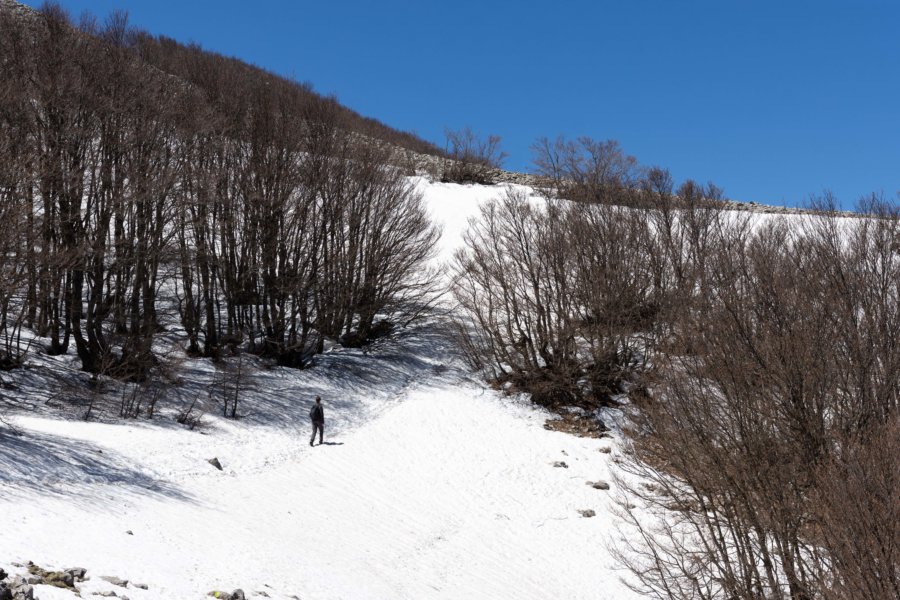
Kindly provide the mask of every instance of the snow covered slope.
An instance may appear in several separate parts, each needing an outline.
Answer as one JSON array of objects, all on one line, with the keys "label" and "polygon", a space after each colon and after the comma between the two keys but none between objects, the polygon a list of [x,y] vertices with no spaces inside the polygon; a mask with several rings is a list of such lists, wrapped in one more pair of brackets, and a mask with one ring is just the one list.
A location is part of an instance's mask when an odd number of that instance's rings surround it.
[{"label": "snow covered slope", "polygon": [[[625,599],[634,597],[619,581],[606,544],[615,533],[609,508],[613,491],[594,490],[586,481],[609,480],[616,452],[602,453],[614,441],[578,438],[542,428],[548,415],[520,398],[504,396],[485,388],[471,377],[439,324],[423,325],[370,352],[343,349],[322,356],[310,370],[267,369],[255,374],[243,405],[248,417],[237,421],[206,415],[199,430],[191,431],[164,419],[117,424],[59,420],[39,412],[15,415],[11,421],[24,435],[0,434],[0,567],[20,575],[27,560],[49,569],[83,566],[91,578],[80,585],[82,597],[113,590],[132,599],[199,599],[212,590],[244,589],[248,597],[327,599]],[[467,220],[485,200],[503,193],[503,189],[420,182],[435,219],[445,226],[439,254],[446,259],[458,245]],[[312,397],[322,395],[327,410],[326,446],[309,447],[307,413]],[[40,599],[75,598],[71,591],[40,585],[34,589]],[[146,591],[130,583],[125,590],[99,578],[104,574],[146,584]],[[210,365],[195,360],[190,371],[201,383]],[[221,472],[206,462],[215,456],[222,462]],[[594,519],[580,516],[586,508],[596,511]]]}]

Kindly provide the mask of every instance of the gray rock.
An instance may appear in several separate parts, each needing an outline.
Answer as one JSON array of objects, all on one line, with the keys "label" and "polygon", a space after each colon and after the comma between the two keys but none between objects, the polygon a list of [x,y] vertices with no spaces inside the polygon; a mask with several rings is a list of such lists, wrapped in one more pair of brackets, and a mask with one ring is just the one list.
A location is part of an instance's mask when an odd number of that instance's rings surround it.
[{"label": "gray rock", "polygon": [[235,589],[231,594],[231,600],[246,600],[245,594],[242,589]]},{"label": "gray rock", "polygon": [[609,490],[610,486],[607,482],[603,481],[598,481],[591,484],[594,489],[603,490]]},{"label": "gray rock", "polygon": [[118,597],[117,593],[114,591],[102,591],[98,592],[94,592],[93,594],[94,596],[107,597]]},{"label": "gray rock", "polygon": [[128,580],[124,580],[118,577],[114,576],[100,576],[100,579],[117,586],[123,587],[127,587],[128,583]]},{"label": "gray rock", "polygon": [[583,516],[581,517],[589,518],[594,517],[596,514],[594,510],[592,509],[583,509],[585,510],[581,510],[577,511]]},{"label": "gray rock", "polygon": [[146,584],[142,583],[136,583],[132,582],[132,586],[139,589],[147,590],[150,587]]},{"label": "gray rock", "polygon": [[208,593],[207,595],[214,598],[218,600],[232,600],[231,594],[227,593],[228,592],[216,591],[215,590]]},{"label": "gray rock", "polygon": [[43,583],[58,587],[73,588],[75,581],[73,574],[66,572],[43,572]]},{"label": "gray rock", "polygon": [[0,581],[5,580],[8,574],[1,568],[0,569]]},{"label": "gray rock", "polygon": [[65,569],[65,572],[71,574],[74,580],[79,581],[84,581],[87,572],[85,568],[77,567]]},{"label": "gray rock", "polygon": [[12,591],[5,585],[7,584],[0,583],[0,600],[13,600]]},{"label": "gray rock", "polygon": [[611,447],[606,446],[604,447],[599,448],[599,452],[602,453],[607,454],[611,453]]},{"label": "gray rock", "polygon": [[12,592],[12,596],[13,600],[34,600],[34,594],[32,585],[27,583],[21,576],[15,576],[11,582],[10,588]]},{"label": "gray rock", "polygon": [[558,468],[568,468],[568,465],[563,461],[556,461],[554,462],[553,462],[552,466]]},{"label": "gray rock", "polygon": [[40,577],[36,576],[32,576],[27,578],[27,583],[31,585],[37,585],[42,584],[44,583],[44,579]]},{"label": "gray rock", "polygon": [[209,463],[216,468],[222,472],[223,468],[220,462],[217,457],[212,458],[207,460]]}]

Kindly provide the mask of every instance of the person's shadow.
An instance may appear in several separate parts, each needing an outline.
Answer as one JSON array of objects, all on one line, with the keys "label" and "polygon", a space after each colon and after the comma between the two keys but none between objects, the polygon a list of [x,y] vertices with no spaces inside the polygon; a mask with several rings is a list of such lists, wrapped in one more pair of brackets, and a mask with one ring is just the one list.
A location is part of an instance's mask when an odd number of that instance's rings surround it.
[{"label": "person's shadow", "polygon": [[319,445],[324,445],[335,446],[344,445],[344,443],[342,442],[334,442],[328,441],[330,442],[324,442],[321,444]]}]

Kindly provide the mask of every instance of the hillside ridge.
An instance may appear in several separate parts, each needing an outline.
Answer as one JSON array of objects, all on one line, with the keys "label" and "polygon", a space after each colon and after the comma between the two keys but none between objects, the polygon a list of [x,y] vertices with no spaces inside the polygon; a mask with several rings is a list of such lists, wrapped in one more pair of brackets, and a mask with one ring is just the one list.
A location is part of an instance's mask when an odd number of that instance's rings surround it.
[{"label": "hillside ridge", "polygon": [[[343,104],[335,96],[321,94],[308,85],[294,82],[289,82],[294,85],[298,94],[306,96],[313,100],[322,100],[333,101],[348,125],[349,130],[369,137],[387,142],[404,149],[425,155],[441,156],[444,152],[439,146],[413,133],[392,127],[373,117],[366,116]],[[33,27],[40,18],[40,11],[15,0],[0,0],[0,12],[10,13],[22,20],[30,19]],[[261,77],[273,77],[280,80],[287,81],[284,77],[247,62],[239,57],[226,56],[207,49],[201,49],[202,53],[238,62],[246,69]],[[166,36],[147,33],[135,26],[137,45],[146,44],[148,40],[152,43],[168,43],[173,42],[187,49],[189,45]],[[145,55],[139,59],[146,68],[158,71],[187,84],[192,85],[178,74],[171,72],[162,65],[151,62]]]},{"label": "hillside ridge", "polygon": [[[822,214],[822,211],[810,208],[780,206],[750,201],[739,201],[726,199],[721,202],[721,206],[724,210],[748,212],[764,214],[799,215],[811,215]],[[537,174],[496,168],[488,170],[490,179],[496,184],[506,184],[517,185],[540,189],[548,184],[547,179]],[[431,175],[438,178],[452,159],[439,156],[415,153],[403,155],[403,160],[408,161],[412,158],[417,172]],[[857,212],[843,210],[836,213],[842,216],[852,217],[859,216]]]}]

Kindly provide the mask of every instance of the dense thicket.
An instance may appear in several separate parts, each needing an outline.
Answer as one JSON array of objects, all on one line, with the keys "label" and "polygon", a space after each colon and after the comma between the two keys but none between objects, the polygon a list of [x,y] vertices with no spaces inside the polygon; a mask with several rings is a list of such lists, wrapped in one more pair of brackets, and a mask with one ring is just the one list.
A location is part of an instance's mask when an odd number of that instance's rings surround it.
[{"label": "dense thicket", "polygon": [[[675,193],[669,174],[659,169],[647,170],[639,180],[636,162],[622,153],[617,143],[581,140],[575,145],[561,140],[553,144],[539,142],[539,168],[545,170],[549,189],[534,198],[514,189],[502,200],[484,205],[480,217],[472,222],[456,261],[455,295],[467,317],[461,324],[462,340],[474,365],[499,382],[512,382],[542,404],[596,406],[607,404],[635,378],[675,322],[677,311],[683,311],[697,293],[698,276],[709,256],[709,235],[722,221],[722,212],[716,208],[721,194],[718,188],[687,182]],[[560,164],[555,172],[541,165]],[[568,153],[564,168],[558,156]]]},{"label": "dense thicket", "polygon": [[870,207],[873,219],[841,219],[829,214],[809,218],[803,225],[772,222],[750,227],[731,224],[713,236],[714,259],[704,270],[706,292],[692,310],[682,315],[666,353],[660,355],[653,399],[642,403],[642,425],[653,434],[636,438],[634,471],[655,484],[651,490],[632,488],[649,510],[626,510],[627,519],[643,536],[628,561],[640,574],[643,592],[662,598],[900,598],[900,454],[883,452],[887,438],[896,434],[899,402],[900,264],[897,253],[898,221],[896,212],[882,205]]},{"label": "dense thicket", "polygon": [[73,346],[85,371],[141,380],[155,363],[154,340],[166,323],[163,298],[175,297],[189,352],[216,357],[224,344],[240,345],[290,366],[302,367],[328,336],[359,344],[385,331],[387,320],[414,309],[431,283],[423,268],[437,234],[425,215],[420,196],[391,163],[392,147],[353,130],[361,122],[332,99],[321,98],[306,88],[230,59],[132,31],[118,14],[101,27],[89,19],[74,28],[62,10],[50,4],[34,17],[0,9],[0,276],[0,365],[15,366],[24,351],[17,336],[25,324],[47,340],[46,352],[61,355]]},{"label": "dense thicket", "polygon": [[465,322],[463,340],[476,367],[485,370],[493,380],[513,382],[519,389],[531,392],[535,401],[549,405],[603,404],[620,389],[641,356],[642,340],[630,334],[655,311],[652,293],[652,274],[646,252],[650,224],[623,208],[529,199],[524,193],[511,190],[503,200],[487,204],[466,235],[464,248],[458,255],[454,292],[461,306],[477,326],[472,332]]},{"label": "dense thicket", "polygon": [[687,183],[675,191],[666,171],[641,169],[613,143],[583,140],[538,145],[552,192],[570,199],[515,195],[486,206],[470,228],[457,259],[455,293],[464,314],[460,327],[472,363],[497,382],[511,382],[542,405],[594,409],[627,390],[640,411],[631,413],[634,426],[626,472],[620,479],[624,536],[617,553],[632,575],[627,580],[644,596],[665,599],[900,599],[900,455],[897,451],[900,398],[900,215],[896,207],[874,199],[860,205],[865,218],[840,216],[826,201],[818,214],[788,218],[723,211],[717,188]]}]

